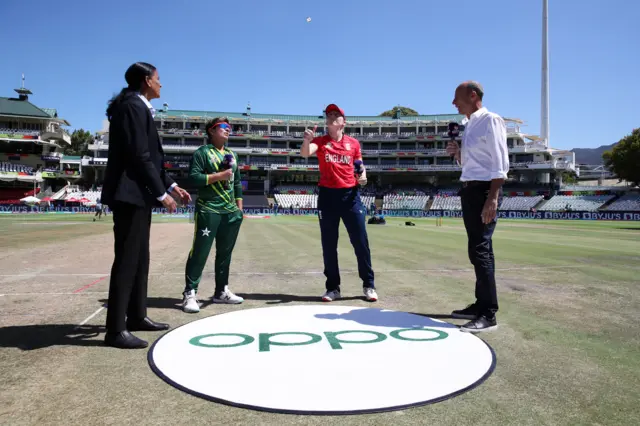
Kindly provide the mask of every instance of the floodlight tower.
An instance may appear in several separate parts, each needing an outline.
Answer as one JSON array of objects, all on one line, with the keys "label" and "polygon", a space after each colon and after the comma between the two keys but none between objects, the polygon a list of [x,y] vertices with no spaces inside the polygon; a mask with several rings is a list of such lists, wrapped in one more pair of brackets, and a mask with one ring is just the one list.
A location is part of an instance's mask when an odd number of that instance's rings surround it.
[{"label": "floodlight tower", "polygon": [[545,147],[549,148],[549,69],[548,64],[549,60],[548,49],[548,0],[543,0],[542,27],[542,51],[541,94],[541,124],[540,137],[544,140]]}]

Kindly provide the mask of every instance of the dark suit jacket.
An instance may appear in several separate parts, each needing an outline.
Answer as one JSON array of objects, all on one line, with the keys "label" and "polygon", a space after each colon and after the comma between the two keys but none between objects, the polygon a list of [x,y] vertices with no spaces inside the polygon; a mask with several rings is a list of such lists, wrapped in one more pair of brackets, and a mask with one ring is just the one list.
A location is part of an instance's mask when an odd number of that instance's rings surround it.
[{"label": "dark suit jacket", "polygon": [[153,118],[149,109],[136,93],[129,93],[115,109],[110,121],[109,132],[109,143],[108,160],[101,197],[103,204],[110,205],[116,202],[123,202],[140,206],[159,205],[157,198],[163,195],[174,182],[164,169],[164,154]]}]

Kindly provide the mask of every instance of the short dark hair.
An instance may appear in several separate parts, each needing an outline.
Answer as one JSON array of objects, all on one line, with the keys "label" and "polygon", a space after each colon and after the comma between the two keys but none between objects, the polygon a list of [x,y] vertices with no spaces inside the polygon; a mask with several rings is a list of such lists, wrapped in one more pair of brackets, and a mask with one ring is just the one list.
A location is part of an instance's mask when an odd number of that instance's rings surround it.
[{"label": "short dark hair", "polygon": [[484,92],[483,88],[481,84],[475,81],[470,81],[466,83],[467,94],[468,92],[469,94],[473,91],[475,91],[479,99],[482,101]]},{"label": "short dark hair", "polygon": [[205,127],[205,132],[207,136],[207,139],[211,139],[210,138],[209,130],[215,126],[216,125],[222,122],[227,122],[225,123],[230,124],[228,118],[226,117],[216,117],[206,122]]}]

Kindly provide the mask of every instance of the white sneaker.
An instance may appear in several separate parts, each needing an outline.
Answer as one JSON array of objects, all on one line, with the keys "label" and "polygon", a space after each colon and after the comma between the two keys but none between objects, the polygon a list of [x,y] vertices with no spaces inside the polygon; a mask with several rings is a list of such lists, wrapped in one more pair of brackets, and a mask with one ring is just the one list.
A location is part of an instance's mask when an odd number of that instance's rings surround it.
[{"label": "white sneaker", "polygon": [[339,291],[337,290],[333,290],[331,291],[327,291],[322,297],[322,301],[326,302],[330,302],[334,300],[339,299],[341,296]]},{"label": "white sneaker", "polygon": [[184,294],[182,303],[183,311],[187,313],[198,313],[200,310],[200,308],[195,290],[191,290],[185,294]]},{"label": "white sneaker", "polygon": [[363,292],[367,301],[376,301],[378,300],[378,296],[375,289],[374,288],[364,287]]},{"label": "white sneaker", "polygon": [[223,292],[219,297],[212,296],[212,303],[233,304],[240,304],[245,300],[241,297],[236,295],[229,290],[226,285]]}]

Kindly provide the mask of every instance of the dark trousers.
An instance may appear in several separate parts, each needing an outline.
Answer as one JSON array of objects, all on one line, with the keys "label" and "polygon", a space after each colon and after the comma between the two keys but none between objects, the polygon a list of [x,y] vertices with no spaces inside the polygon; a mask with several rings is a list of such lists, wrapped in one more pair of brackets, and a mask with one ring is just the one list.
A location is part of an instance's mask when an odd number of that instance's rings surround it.
[{"label": "dark trousers", "polygon": [[222,214],[204,211],[200,207],[196,207],[193,244],[188,256],[185,271],[185,292],[192,290],[198,291],[199,284],[214,241],[216,241],[215,262],[215,296],[220,295],[228,284],[231,260],[232,255],[243,219],[243,212],[239,210],[233,213]]},{"label": "dark trousers", "polygon": [[364,287],[374,288],[374,273],[372,268],[371,257],[365,221],[366,215],[366,210],[361,201],[357,188],[337,189],[320,187],[318,197],[318,209],[324,264],[324,273],[327,279],[325,284],[327,291],[340,290],[340,277],[337,251],[340,221],[342,220],[346,228],[357,259],[358,271]]},{"label": "dark trousers", "polygon": [[490,182],[476,182],[468,185],[460,191],[463,216],[464,223],[468,237],[468,254],[470,262],[474,266],[476,279],[475,292],[476,302],[482,314],[492,318],[498,310],[498,306],[495,276],[495,266],[492,242],[492,236],[496,226],[496,220],[484,225],[481,215],[485,203],[488,197]]},{"label": "dark trousers", "polygon": [[124,203],[115,203],[110,207],[113,213],[115,244],[115,257],[111,271],[106,323],[107,331],[116,333],[126,330],[126,317],[133,321],[142,320],[146,315],[146,306],[149,263],[149,248],[151,217],[152,207],[141,207]]}]

